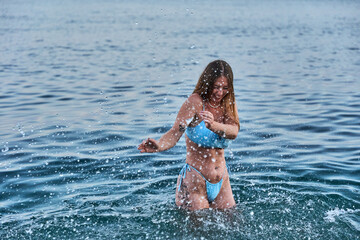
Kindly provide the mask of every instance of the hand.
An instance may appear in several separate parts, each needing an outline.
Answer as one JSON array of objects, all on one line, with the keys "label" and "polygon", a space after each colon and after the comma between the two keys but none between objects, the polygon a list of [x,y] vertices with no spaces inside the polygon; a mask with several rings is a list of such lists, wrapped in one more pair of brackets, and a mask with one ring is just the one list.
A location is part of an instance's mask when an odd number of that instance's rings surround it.
[{"label": "hand", "polygon": [[138,151],[139,149],[141,153],[148,152],[146,153],[151,153],[158,152],[159,150],[159,146],[156,140],[149,138],[148,139],[143,141],[138,147]]},{"label": "hand", "polygon": [[205,123],[206,127],[210,129],[212,124],[214,123],[214,117],[212,113],[208,111],[201,111],[200,113],[200,117],[202,118]]}]

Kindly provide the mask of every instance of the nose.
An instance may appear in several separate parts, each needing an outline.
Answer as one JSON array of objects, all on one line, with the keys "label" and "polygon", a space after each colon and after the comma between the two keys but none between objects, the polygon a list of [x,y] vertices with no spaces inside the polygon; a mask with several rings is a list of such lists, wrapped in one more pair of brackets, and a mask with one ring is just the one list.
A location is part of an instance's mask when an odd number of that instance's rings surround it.
[{"label": "nose", "polygon": [[217,89],[216,90],[217,94],[223,94],[224,93],[224,89],[223,88],[219,88]]}]

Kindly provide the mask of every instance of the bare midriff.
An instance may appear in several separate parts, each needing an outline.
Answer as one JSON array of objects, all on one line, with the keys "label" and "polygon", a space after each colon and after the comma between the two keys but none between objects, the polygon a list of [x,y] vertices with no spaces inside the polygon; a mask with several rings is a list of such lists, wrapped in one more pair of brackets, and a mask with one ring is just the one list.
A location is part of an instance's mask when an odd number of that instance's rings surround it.
[{"label": "bare midriff", "polygon": [[222,178],[226,167],[224,153],[224,149],[214,148],[204,148],[191,141],[186,135],[186,144],[187,150],[186,163],[190,165],[202,173],[202,174],[209,182],[214,183],[219,182]]}]

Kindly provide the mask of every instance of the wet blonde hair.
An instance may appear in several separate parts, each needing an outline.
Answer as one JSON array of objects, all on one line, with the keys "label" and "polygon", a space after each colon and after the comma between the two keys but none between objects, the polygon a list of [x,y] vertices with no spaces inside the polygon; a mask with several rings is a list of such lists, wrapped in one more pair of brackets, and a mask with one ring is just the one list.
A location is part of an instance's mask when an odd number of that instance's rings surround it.
[{"label": "wet blonde hair", "polygon": [[222,60],[216,60],[209,63],[201,75],[193,92],[200,95],[204,101],[208,101],[210,98],[214,88],[214,84],[217,79],[222,76],[227,78],[228,82],[228,94],[222,99],[220,104],[225,107],[225,114],[233,120],[234,120],[239,127],[239,119],[235,103],[235,97],[233,83],[233,74],[232,69],[228,63]]}]

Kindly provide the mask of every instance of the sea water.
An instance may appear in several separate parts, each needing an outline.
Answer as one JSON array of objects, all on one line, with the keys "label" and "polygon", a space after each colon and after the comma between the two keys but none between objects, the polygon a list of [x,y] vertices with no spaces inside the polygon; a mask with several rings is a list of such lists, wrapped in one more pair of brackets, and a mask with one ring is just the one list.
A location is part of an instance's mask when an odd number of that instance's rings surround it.
[{"label": "sea water", "polygon": [[[360,239],[360,3],[356,1],[316,0],[278,1],[141,1],[2,0],[0,4],[0,239],[219,239]],[[234,70],[234,85],[241,127],[237,138],[226,152],[226,159],[231,172],[230,179],[237,207],[227,211],[205,210],[192,213],[175,207],[174,197],[177,176],[185,161],[186,153],[184,136],[172,150],[155,154],[140,154],[136,147],[147,137],[158,138],[171,127],[181,105],[192,92],[199,76],[209,62],[219,58],[228,61]]]}]

